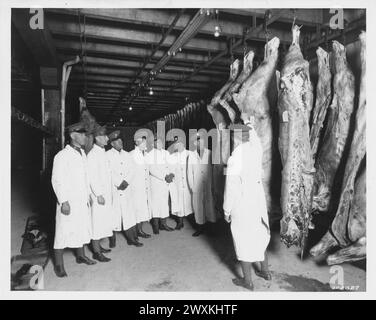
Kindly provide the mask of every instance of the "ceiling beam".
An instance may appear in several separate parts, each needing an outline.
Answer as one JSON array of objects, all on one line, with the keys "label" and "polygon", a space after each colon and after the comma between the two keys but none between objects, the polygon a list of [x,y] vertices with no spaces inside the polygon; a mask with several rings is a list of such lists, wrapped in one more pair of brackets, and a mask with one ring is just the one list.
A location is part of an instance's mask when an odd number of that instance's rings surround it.
[{"label": "ceiling beam", "polygon": [[[80,13],[88,18],[105,21],[118,22],[142,26],[149,26],[153,28],[167,29],[171,24],[175,16],[177,11],[162,9],[99,9],[101,10],[85,8],[80,10]],[[222,34],[226,37],[232,37],[237,36],[242,37],[244,26],[241,22],[233,22],[231,23],[223,23]],[[183,14],[175,25],[174,29],[181,31],[185,29],[192,17],[190,14]],[[77,16],[78,12],[74,9],[48,9],[47,14]],[[199,34],[213,34],[216,23],[213,18],[199,29]]]},{"label": "ceiling beam", "polygon": [[[302,24],[306,26],[314,27],[318,24],[323,24],[323,9],[316,9],[310,8],[308,9],[295,9],[295,13],[293,9],[285,9],[281,14],[277,22],[292,23],[293,21],[295,15],[296,17],[296,23],[300,25]],[[227,8],[223,8],[219,11],[244,16],[254,16],[258,18],[264,18],[265,13],[267,9],[253,9],[255,8],[250,9],[246,8],[236,9]]]},{"label": "ceiling beam", "polygon": [[[133,60],[139,61],[148,57],[152,53],[151,49],[138,47],[124,46],[109,44],[94,43],[89,41],[85,46],[85,51],[87,56],[92,56],[104,58],[110,58],[124,60]],[[188,53],[183,51],[176,54],[174,58],[177,62],[196,63],[204,63],[208,61],[213,53],[211,50],[199,53]],[[56,39],[54,40],[58,54],[59,53],[66,53],[76,55],[81,53],[81,45],[80,41]],[[155,53],[155,59],[161,59],[166,52],[160,50]],[[225,61],[218,61],[218,64],[222,62],[222,65],[226,65],[227,60]],[[240,49],[236,54],[243,54]]]},{"label": "ceiling beam", "polygon": [[[134,44],[140,46],[157,46],[161,38],[161,33],[142,30],[132,30],[128,28],[111,27],[100,25],[95,25],[87,22],[85,25],[85,36],[87,40],[93,42],[110,43],[122,45],[130,45]],[[53,38],[58,39],[75,40],[80,39],[80,32],[78,23],[52,20],[50,20],[49,24]],[[226,49],[226,42],[223,38],[216,40],[212,39],[206,39],[194,38],[192,39],[184,45],[184,50],[201,51],[205,51],[209,50],[216,51],[220,51]],[[177,37],[176,35],[168,35],[160,47],[161,48],[169,48],[176,41]]]}]

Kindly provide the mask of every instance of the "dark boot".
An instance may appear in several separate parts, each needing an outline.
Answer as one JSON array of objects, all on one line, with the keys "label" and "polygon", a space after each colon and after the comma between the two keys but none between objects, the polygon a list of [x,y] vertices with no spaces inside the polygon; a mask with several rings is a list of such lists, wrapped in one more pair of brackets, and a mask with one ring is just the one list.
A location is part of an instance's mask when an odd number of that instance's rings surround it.
[{"label": "dark boot", "polygon": [[140,247],[144,245],[137,240],[136,235],[135,228],[133,227],[129,229],[124,231],[125,238],[126,238],[128,246],[129,245],[133,245],[137,247]]},{"label": "dark boot", "polygon": [[92,240],[93,255],[93,259],[97,260],[101,262],[107,262],[112,260],[103,255],[100,248],[100,240]]},{"label": "dark boot", "polygon": [[67,277],[67,274],[64,267],[63,254],[64,250],[62,249],[55,249],[54,252],[54,269],[56,276],[61,278],[63,277]]},{"label": "dark boot", "polygon": [[253,291],[254,287],[252,280],[251,273],[252,263],[250,262],[240,261],[242,270],[243,272],[244,278],[236,278],[231,281],[237,286],[240,286],[245,288],[251,291]]},{"label": "dark boot", "polygon": [[140,237],[145,238],[149,238],[152,236],[146,233],[142,230],[142,223],[139,223],[136,225],[137,229],[137,236]]},{"label": "dark boot", "polygon": [[101,253],[99,252],[97,252],[93,254],[93,259],[98,260],[100,262],[107,262],[112,261],[110,260],[112,259],[108,258]]},{"label": "dark boot", "polygon": [[112,237],[109,238],[109,247],[111,248],[115,248],[116,246],[116,233],[114,232]]},{"label": "dark boot", "polygon": [[183,228],[184,227],[183,218],[184,217],[177,217],[177,226],[176,224],[175,230],[179,230]]},{"label": "dark boot", "polygon": [[84,247],[81,247],[76,249],[76,261],[78,264],[95,265],[96,263],[96,262],[92,260],[85,256]]},{"label": "dark boot", "polygon": [[[103,253],[108,253],[112,251],[113,250],[109,249],[103,248],[100,244],[100,252]],[[114,231],[113,236],[109,237],[109,246],[111,243],[111,239],[115,236],[115,232]]]},{"label": "dark boot", "polygon": [[201,235],[204,231],[204,225],[200,224],[197,224],[197,229],[192,235],[193,237],[197,237]]},{"label": "dark boot", "polygon": [[265,251],[264,260],[265,261],[261,261],[260,264],[260,269],[256,268],[254,268],[255,274],[259,277],[263,278],[264,280],[268,281],[272,280],[272,276],[270,271],[269,270],[267,253]]},{"label": "dark boot", "polygon": [[159,220],[161,219],[157,218],[153,218],[151,222],[154,235],[155,234],[159,234]]},{"label": "dark boot", "polygon": [[169,231],[169,232],[174,230],[174,229],[168,226],[167,223],[167,218],[162,218],[164,219],[160,219],[160,230]]}]

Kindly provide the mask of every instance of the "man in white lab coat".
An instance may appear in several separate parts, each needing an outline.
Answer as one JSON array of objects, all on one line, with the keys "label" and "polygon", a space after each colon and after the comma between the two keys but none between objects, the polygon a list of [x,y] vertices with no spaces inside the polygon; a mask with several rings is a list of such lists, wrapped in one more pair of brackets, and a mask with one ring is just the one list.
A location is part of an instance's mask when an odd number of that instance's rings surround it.
[{"label": "man in white lab coat", "polygon": [[55,272],[58,277],[66,277],[67,275],[64,266],[63,253],[65,248],[76,248],[76,263],[83,264],[92,265],[96,263],[85,256],[84,245],[90,243],[92,232],[90,212],[90,189],[87,171],[87,161],[85,153],[82,148],[86,143],[86,132],[84,124],[80,122],[67,127],[66,131],[70,134],[70,143],[54,157],[53,168],[51,181],[57,200],[55,238],[54,242]]},{"label": "man in white lab coat", "polygon": [[270,240],[270,236],[269,225],[265,195],[262,182],[262,148],[260,140],[253,128],[245,125],[230,125],[231,135],[231,140],[234,148],[228,161],[224,199],[223,207],[226,221],[231,223],[231,230],[237,257],[241,264],[244,278],[237,278],[232,280],[235,285],[244,287],[249,290],[253,290],[253,284],[251,276],[252,263],[256,262],[260,264],[255,270],[255,273],[266,280],[271,280],[271,275],[268,268],[268,263],[266,250]]},{"label": "man in white lab coat", "polygon": [[184,144],[180,141],[176,141],[173,146],[176,151],[172,153],[170,159],[171,163],[171,167],[173,171],[174,176],[173,183],[173,187],[170,194],[171,198],[172,213],[177,217],[177,224],[175,228],[176,230],[180,230],[184,227],[184,223],[183,218],[193,213],[192,200],[192,194],[189,188],[188,183],[187,177],[188,163],[188,158],[190,151],[186,149]]},{"label": "man in white lab coat", "polygon": [[207,149],[204,141],[198,133],[190,139],[197,150],[191,152],[188,158],[188,183],[192,193],[192,199],[196,229],[192,236],[196,237],[200,235],[204,232],[204,226],[207,221],[213,223],[217,222],[217,216],[214,203],[212,184],[212,162],[211,151]]},{"label": "man in white lab coat", "polygon": [[113,226],[114,234],[111,240],[112,247],[116,247],[116,233],[123,230],[128,244],[138,247],[144,246],[138,240],[136,229],[136,210],[132,192],[132,188],[134,176],[134,164],[132,158],[129,153],[123,150],[123,142],[121,138],[120,131],[116,130],[109,135],[109,142],[112,148],[107,151],[107,157],[109,161],[112,173],[112,184],[113,206]]},{"label": "man in white lab coat", "polygon": [[149,164],[150,182],[151,197],[152,217],[152,226],[154,234],[159,234],[159,229],[167,231],[172,231],[174,230],[167,225],[167,219],[169,216],[169,206],[168,202],[169,198],[169,184],[173,181],[174,176],[169,165],[169,159],[170,155],[169,152],[163,149],[163,141],[157,137],[154,142],[154,146],[147,154],[147,163]]},{"label": "man in white lab coat", "polygon": [[106,127],[97,125],[93,130],[94,144],[87,157],[88,165],[88,170],[92,202],[91,214],[92,222],[92,240],[93,258],[101,262],[107,262],[111,260],[102,253],[107,252],[111,251],[101,247],[100,242],[102,239],[112,237],[113,233],[112,221],[112,180],[111,169],[106,154],[105,147],[108,141],[108,137],[106,133]]},{"label": "man in white lab coat", "polygon": [[146,133],[136,132],[134,138],[135,144],[135,148],[130,153],[134,162],[134,176],[132,188],[133,197],[135,205],[136,211],[136,215],[137,225],[136,223],[137,236],[144,238],[149,238],[152,236],[143,231],[143,223],[148,222],[151,218],[151,211],[150,178],[149,172],[149,168],[147,164],[146,153],[147,146],[146,141]]}]

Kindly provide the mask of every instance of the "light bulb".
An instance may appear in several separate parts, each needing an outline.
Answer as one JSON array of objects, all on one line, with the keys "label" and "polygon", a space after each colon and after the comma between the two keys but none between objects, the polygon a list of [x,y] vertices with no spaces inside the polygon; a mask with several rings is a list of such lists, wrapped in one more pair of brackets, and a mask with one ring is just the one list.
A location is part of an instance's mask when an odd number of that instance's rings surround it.
[{"label": "light bulb", "polygon": [[215,37],[219,37],[221,32],[221,30],[219,26],[217,25],[215,26],[214,35]]},{"label": "light bulb", "polygon": [[130,111],[132,111],[132,107],[130,105],[129,110]]}]

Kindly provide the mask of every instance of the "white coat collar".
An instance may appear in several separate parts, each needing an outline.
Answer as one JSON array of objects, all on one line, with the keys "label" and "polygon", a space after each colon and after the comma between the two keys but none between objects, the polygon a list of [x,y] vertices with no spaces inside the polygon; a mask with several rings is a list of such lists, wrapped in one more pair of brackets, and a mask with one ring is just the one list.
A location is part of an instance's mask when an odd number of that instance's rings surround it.
[{"label": "white coat collar", "polygon": [[[65,150],[67,150],[67,151],[72,153],[75,154],[79,155],[79,152],[72,147],[72,146],[68,144],[65,146]],[[85,152],[81,147],[81,157],[84,153],[85,155]]]}]

